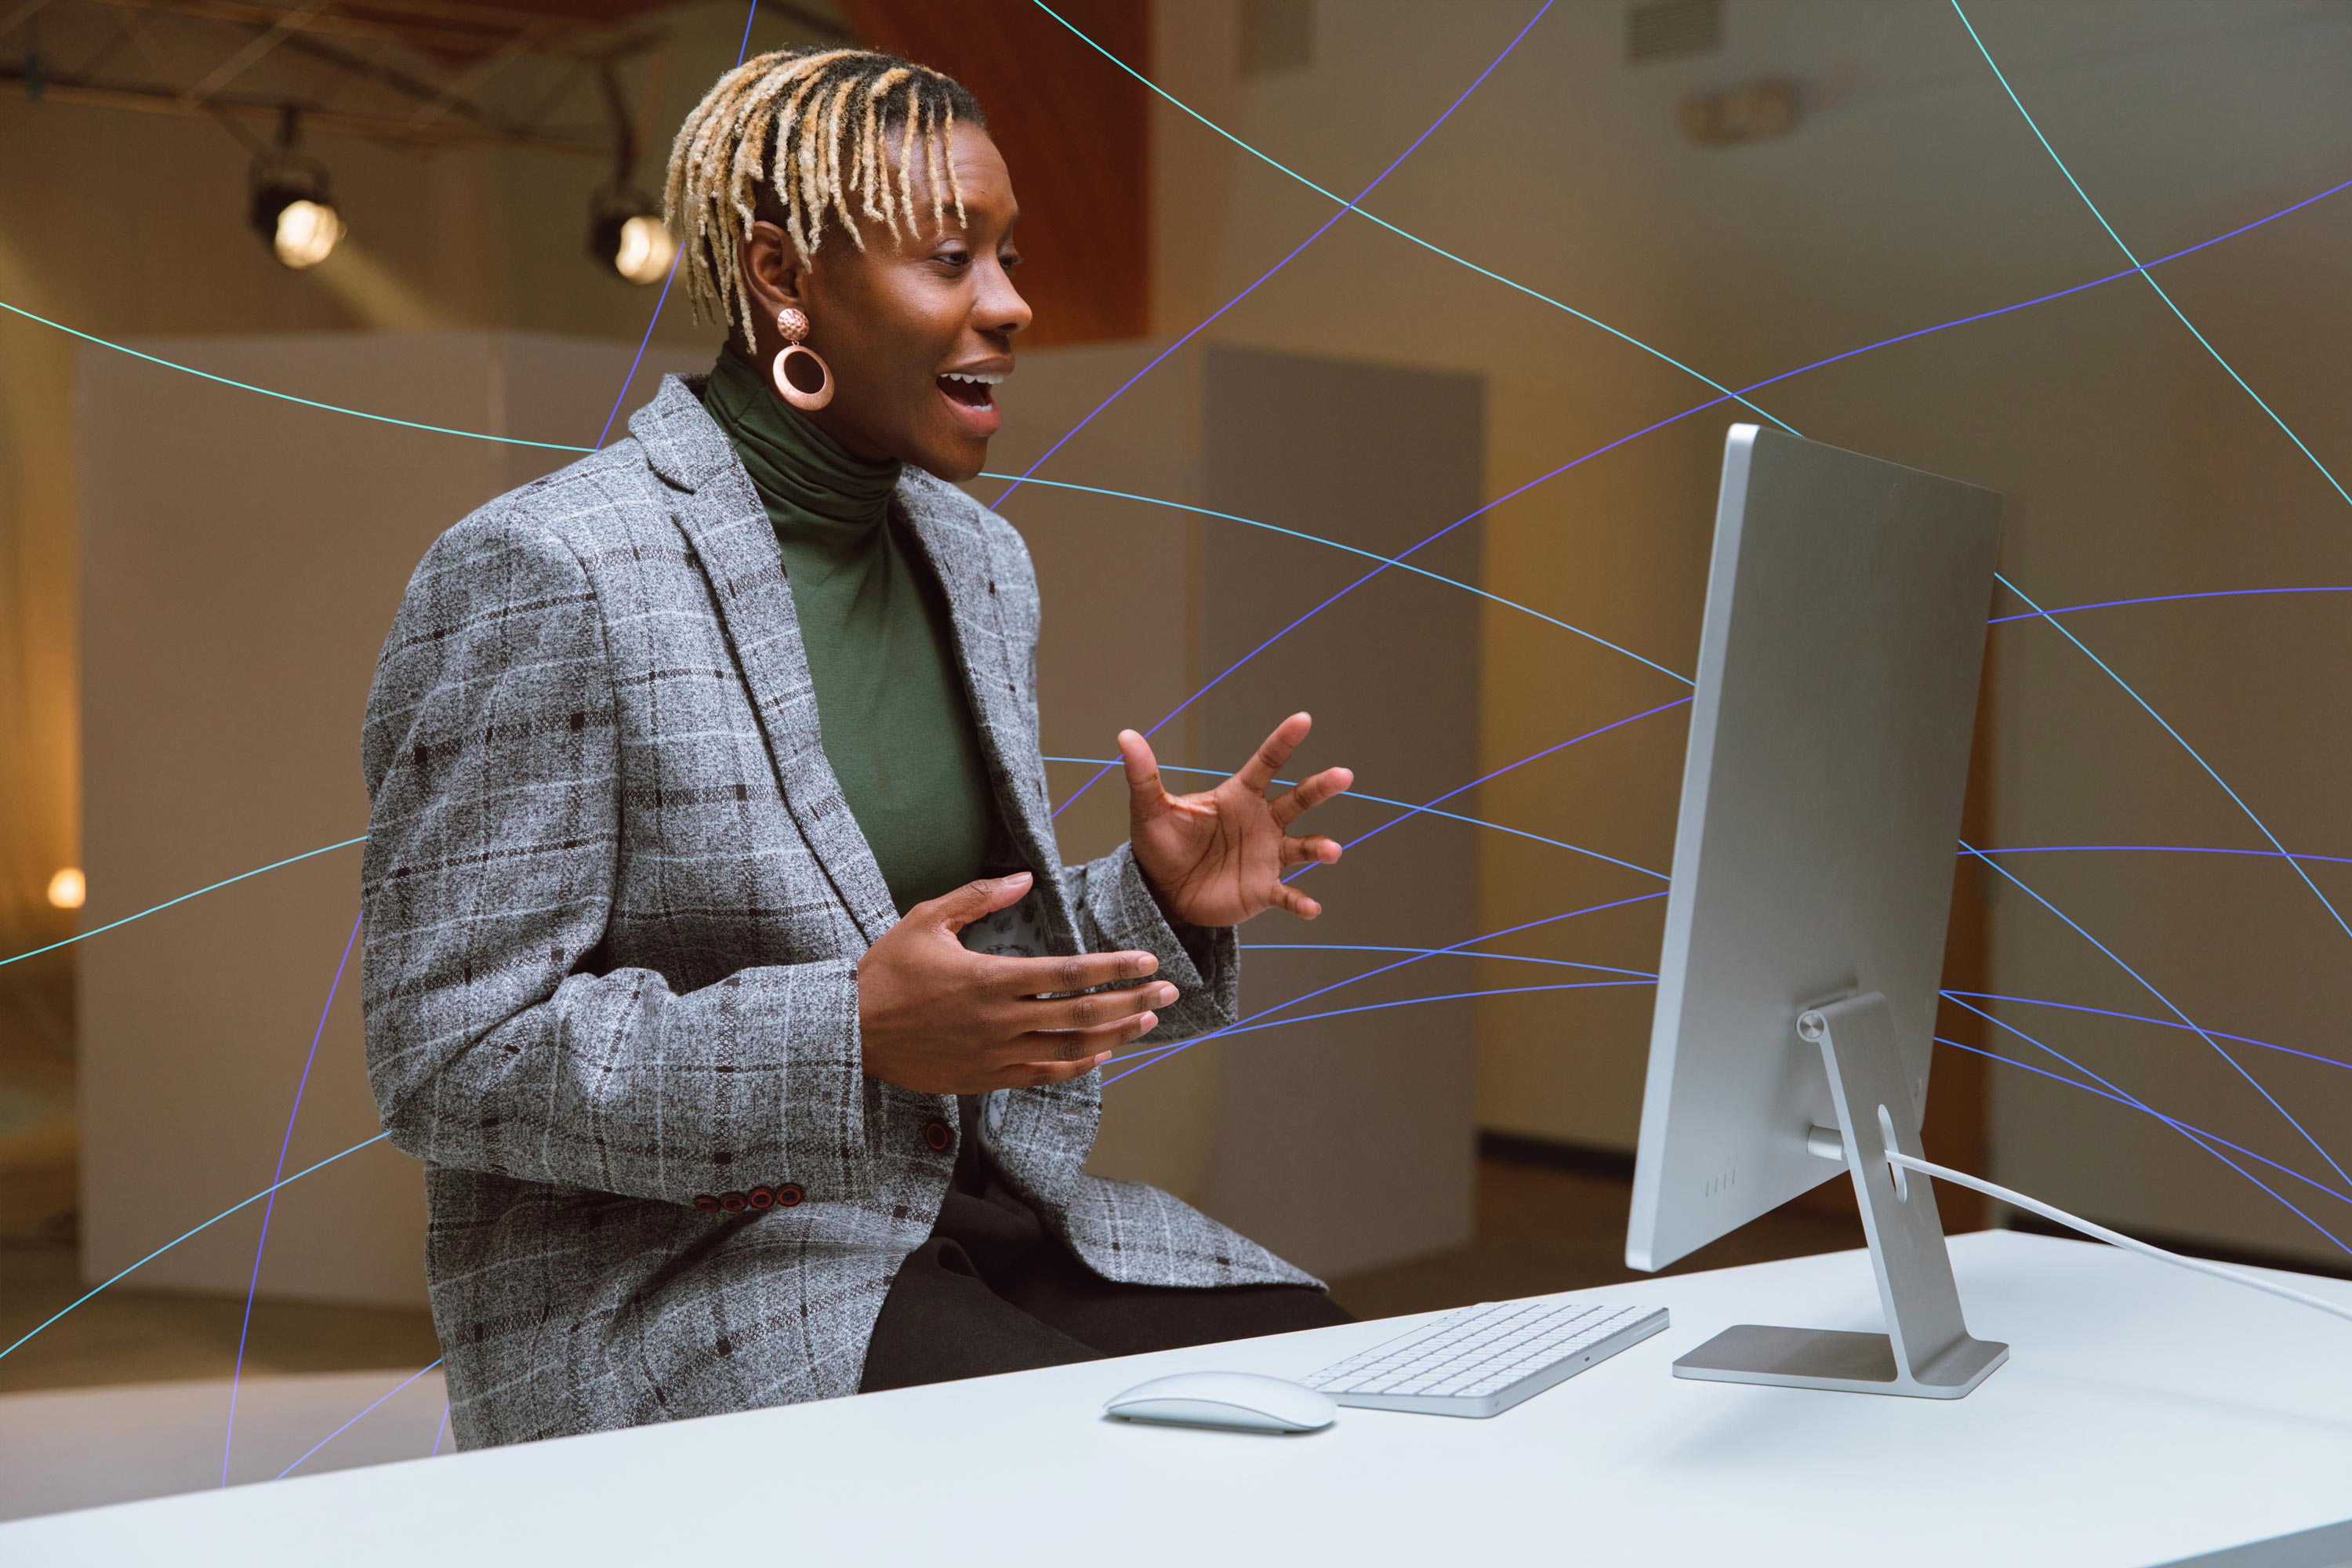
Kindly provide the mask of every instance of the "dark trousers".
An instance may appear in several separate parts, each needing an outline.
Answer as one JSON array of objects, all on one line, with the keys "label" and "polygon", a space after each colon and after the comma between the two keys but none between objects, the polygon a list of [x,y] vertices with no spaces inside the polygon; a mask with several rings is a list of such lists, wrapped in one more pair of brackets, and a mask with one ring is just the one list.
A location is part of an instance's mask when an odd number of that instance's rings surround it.
[{"label": "dark trousers", "polygon": [[1092,1273],[1005,1184],[977,1143],[972,1107],[967,1103],[954,1179],[933,1233],[907,1260],[889,1288],[867,1353],[860,1391],[868,1392],[1326,1326],[1355,1321],[1318,1289],[1301,1285],[1167,1288],[1112,1283]]}]

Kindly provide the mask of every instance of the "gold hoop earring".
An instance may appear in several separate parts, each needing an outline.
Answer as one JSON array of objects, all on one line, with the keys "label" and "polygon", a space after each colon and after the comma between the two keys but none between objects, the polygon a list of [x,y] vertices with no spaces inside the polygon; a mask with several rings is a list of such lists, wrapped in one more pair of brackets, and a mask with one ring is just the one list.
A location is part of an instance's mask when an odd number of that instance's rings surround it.
[{"label": "gold hoop earring", "polygon": [[[779,310],[776,324],[786,342],[786,347],[772,359],[772,376],[778,394],[794,406],[809,412],[827,405],[834,395],[835,384],[828,365],[816,353],[801,345],[809,331],[808,318],[799,309],[788,307]],[[803,370],[814,369],[817,380],[813,388],[798,384],[792,374],[795,356],[806,362]]]}]

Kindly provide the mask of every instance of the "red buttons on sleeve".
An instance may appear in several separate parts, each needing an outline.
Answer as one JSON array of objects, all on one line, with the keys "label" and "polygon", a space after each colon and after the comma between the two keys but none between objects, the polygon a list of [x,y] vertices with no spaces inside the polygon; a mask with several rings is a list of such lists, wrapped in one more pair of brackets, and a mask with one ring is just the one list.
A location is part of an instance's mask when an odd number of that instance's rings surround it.
[{"label": "red buttons on sleeve", "polygon": [[701,1212],[709,1213],[719,1212],[722,1206],[719,1198],[714,1194],[697,1194],[692,1201],[695,1207]]},{"label": "red buttons on sleeve", "polygon": [[923,1138],[927,1147],[935,1152],[946,1152],[953,1143],[953,1134],[946,1122],[935,1119],[928,1122],[923,1129]]},{"label": "red buttons on sleeve", "polygon": [[774,1194],[771,1189],[765,1186],[756,1186],[746,1194],[748,1206],[753,1210],[764,1210],[774,1204]]},{"label": "red buttons on sleeve", "polygon": [[731,1191],[719,1195],[719,1201],[721,1208],[728,1212],[740,1212],[746,1208],[748,1201],[745,1194],[740,1191]]},{"label": "red buttons on sleeve", "polygon": [[804,1195],[803,1188],[797,1184],[786,1184],[776,1188],[773,1194],[775,1205],[780,1207],[794,1206],[803,1201]]}]

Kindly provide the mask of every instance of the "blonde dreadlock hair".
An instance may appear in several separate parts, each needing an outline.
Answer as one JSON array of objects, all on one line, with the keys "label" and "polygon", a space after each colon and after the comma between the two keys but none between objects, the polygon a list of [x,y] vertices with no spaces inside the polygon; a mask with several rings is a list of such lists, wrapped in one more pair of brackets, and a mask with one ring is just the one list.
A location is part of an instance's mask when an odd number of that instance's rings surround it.
[{"label": "blonde dreadlock hair", "polygon": [[[813,258],[835,217],[861,251],[866,245],[852,210],[886,224],[898,244],[920,233],[912,193],[916,142],[922,142],[935,226],[951,205],[960,224],[965,216],[949,142],[959,116],[976,128],[987,124],[977,101],[966,89],[940,72],[879,51],[821,47],[775,51],[751,58],[723,76],[686,118],[674,142],[667,171],[663,218],[686,252],[688,295],[698,320],[706,307],[751,342],[755,312],[740,261],[752,225],[762,218],[783,226],[803,263]],[[898,137],[894,189],[890,140]]]}]

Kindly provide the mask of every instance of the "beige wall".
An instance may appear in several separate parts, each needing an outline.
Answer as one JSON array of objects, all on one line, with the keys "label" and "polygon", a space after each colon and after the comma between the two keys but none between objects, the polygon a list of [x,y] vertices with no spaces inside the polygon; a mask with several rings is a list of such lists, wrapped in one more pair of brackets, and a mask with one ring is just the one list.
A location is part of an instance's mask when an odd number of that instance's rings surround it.
[{"label": "beige wall", "polygon": [[[1576,306],[1735,384],[1876,339],[2103,276],[2124,263],[2016,115],[1947,4],[1880,0],[1729,0],[1721,54],[1635,68],[1623,62],[1623,6],[1562,4],[1365,205],[1437,243]],[[2048,604],[2223,586],[2346,582],[2348,508],[2136,279],[1886,351],[1785,383],[1758,399],[1809,436],[1997,487],[2011,496],[2006,565]],[[2153,255],[2205,238],[2345,179],[2352,15],[2329,5],[1984,4],[1970,14],[2045,130],[2126,238]],[[1220,340],[1418,363],[1487,377],[1489,497],[1706,396],[1698,382],[1575,320],[1349,218],[1212,329]],[[2318,597],[2098,612],[2075,626],[2195,742],[2291,846],[2339,854],[2347,603]],[[2014,862],[2021,874],[2213,1026],[2337,1055],[2352,942],[2280,863],[2153,856],[2048,856]],[[1533,6],[1326,0],[1306,69],[1241,81],[1226,45],[1239,8],[1203,3],[1162,16],[1168,84],[1257,146],[1352,196],[1486,66]],[[1684,669],[1695,643],[1717,454],[1733,411],[1718,408],[1614,450],[1489,514],[1486,586]],[[1996,832],[2009,843],[2263,844],[2224,795],[2084,658],[2045,626],[2004,630]],[[1997,1068],[1998,1167],[2061,1202],[2177,1233],[2345,1256],[2171,1131],[2074,1091]],[[2352,225],[2348,195],[2163,270],[2175,299],[2338,471],[2352,469],[2339,350],[2352,326],[2340,261]],[[1482,1121],[1489,1127],[1622,1149],[1633,1141],[1649,1000],[1635,991],[1480,1004]],[[1160,125],[1161,243],[1191,263],[1162,280],[1163,331],[1185,328],[1312,232],[1330,205],[1169,111]],[[1664,868],[1671,847],[1683,723],[1662,716],[1483,786],[1473,813]],[[1483,764],[1491,767],[1675,694],[1670,681],[1539,622],[1486,608]],[[2312,1173],[2327,1168],[2194,1036],[2019,1008],[2013,1021],[2166,1107]],[[2002,989],[2147,1014],[2165,1009],[2021,893],[1994,900]],[[1481,931],[1644,889],[1632,874],[1490,834],[1482,861]],[[1804,122],[1785,140],[1709,151],[1678,135],[1676,99],[1771,73],[1802,83]],[[1657,905],[1573,921],[1513,952],[1651,968],[1660,921]],[[2352,1084],[2344,1072],[2255,1051],[2252,1065],[2325,1142],[2352,1144]],[[2352,902],[2343,868],[2314,868],[2321,886]],[[1524,966],[1495,963],[1485,984],[1528,984]]]}]

